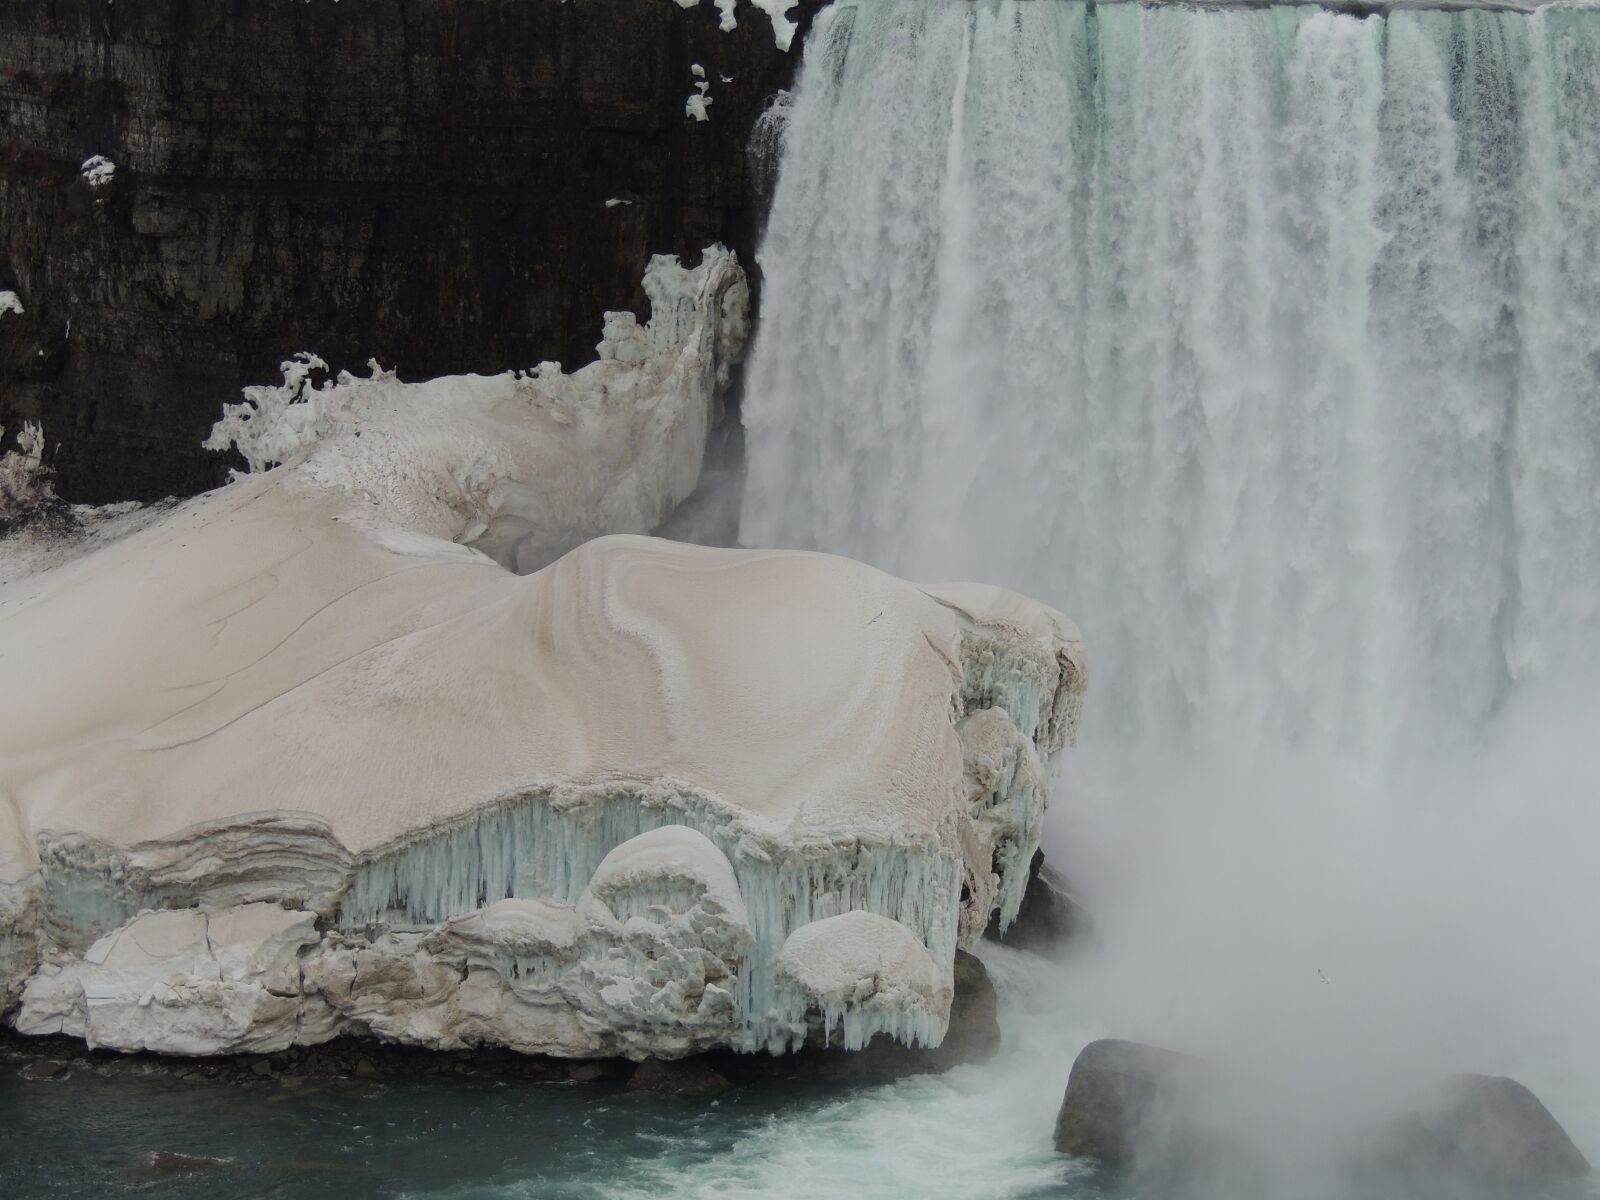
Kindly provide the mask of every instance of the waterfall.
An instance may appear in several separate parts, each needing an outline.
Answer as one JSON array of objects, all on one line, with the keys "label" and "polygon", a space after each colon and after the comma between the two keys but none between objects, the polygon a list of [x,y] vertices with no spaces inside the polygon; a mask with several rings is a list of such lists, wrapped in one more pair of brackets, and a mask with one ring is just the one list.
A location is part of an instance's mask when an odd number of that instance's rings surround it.
[{"label": "waterfall", "polygon": [[1309,7],[1214,9],[1046,0],[845,0],[820,17],[806,50],[763,251],[764,307],[744,399],[748,462],[741,540],[846,553],[915,579],[981,578],[1025,590],[1067,611],[1083,626],[1096,669],[1084,740],[1232,754],[1287,747],[1377,763],[1419,742],[1474,738],[1522,685],[1600,665],[1600,11],[1558,6],[1525,12],[1402,10],[1360,18]]}]

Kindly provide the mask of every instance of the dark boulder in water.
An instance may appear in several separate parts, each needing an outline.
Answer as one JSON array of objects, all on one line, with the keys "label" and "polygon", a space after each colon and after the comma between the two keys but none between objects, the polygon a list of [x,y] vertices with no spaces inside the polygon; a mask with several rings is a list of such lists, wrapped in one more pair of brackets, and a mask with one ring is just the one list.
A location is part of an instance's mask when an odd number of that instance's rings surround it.
[{"label": "dark boulder in water", "polygon": [[[1212,1065],[1190,1056],[1134,1042],[1109,1039],[1090,1043],[1075,1060],[1055,1130],[1055,1149],[1114,1169],[1153,1172],[1180,1192],[1201,1179],[1249,1180],[1269,1167],[1270,1148],[1248,1144],[1249,1137],[1210,1125],[1207,1118],[1221,1078]],[[1447,1081],[1434,1102],[1402,1118],[1385,1120],[1366,1147],[1352,1150],[1340,1161],[1356,1180],[1378,1181],[1377,1192],[1392,1191],[1398,1182],[1410,1194],[1437,1196],[1517,1196],[1586,1177],[1590,1165],[1561,1126],[1530,1089],[1508,1078],[1466,1074]]]},{"label": "dark boulder in water", "polygon": [[1435,1106],[1392,1124],[1392,1142],[1379,1156],[1385,1165],[1413,1173],[1453,1176],[1491,1189],[1523,1188],[1579,1179],[1589,1173],[1590,1165],[1557,1120],[1531,1090],[1511,1078],[1465,1074],[1447,1081]]},{"label": "dark boulder in water", "polygon": [[1132,1166],[1144,1141],[1153,1140],[1159,1128],[1162,1140],[1197,1146],[1204,1139],[1188,1125],[1201,1064],[1199,1059],[1140,1043],[1116,1039],[1104,1039],[1088,1044],[1075,1060],[1056,1125],[1054,1140],[1056,1150],[1118,1168]]}]

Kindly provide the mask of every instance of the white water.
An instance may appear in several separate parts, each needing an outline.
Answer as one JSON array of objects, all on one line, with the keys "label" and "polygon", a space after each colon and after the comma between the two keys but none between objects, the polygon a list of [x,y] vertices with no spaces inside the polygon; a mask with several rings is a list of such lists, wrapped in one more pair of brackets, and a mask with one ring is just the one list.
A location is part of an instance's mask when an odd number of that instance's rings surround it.
[{"label": "white water", "polygon": [[[1083,739],[1046,838],[1099,915],[1101,940],[1061,999],[1062,1019],[1240,1061],[1260,1076],[1263,1100],[1248,1118],[1287,1146],[1338,1123],[1352,1096],[1403,1098],[1443,1071],[1513,1072],[1542,1092],[1590,1156],[1600,1158],[1600,958],[1591,932],[1600,902],[1600,458],[1600,10],[1403,12],[1363,20],[1306,7],[1215,11],[1047,0],[860,0],[819,18],[792,109],[762,264],[765,300],[744,403],[748,459],[741,540],[844,552],[915,578],[982,577],[1052,601],[1083,625],[1095,668]],[[1018,1164],[1038,1148],[1019,1131]]]}]

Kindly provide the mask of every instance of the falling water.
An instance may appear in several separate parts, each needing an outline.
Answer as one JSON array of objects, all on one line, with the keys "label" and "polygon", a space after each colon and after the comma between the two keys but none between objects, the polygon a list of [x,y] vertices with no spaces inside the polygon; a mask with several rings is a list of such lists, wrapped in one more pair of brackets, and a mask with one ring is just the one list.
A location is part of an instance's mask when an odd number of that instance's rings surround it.
[{"label": "falling water", "polygon": [[[1600,1151],[1600,964],[1585,928],[1600,909],[1600,477],[1600,8],[1557,5],[1526,11],[1400,9],[1364,18],[1308,6],[1222,8],[1026,0],[844,0],[818,18],[790,112],[762,265],[764,305],[743,406],[748,452],[741,540],[849,553],[911,578],[988,578],[1053,602],[1083,625],[1094,672],[1085,728],[1046,837],[1095,910],[1099,937],[1060,1001],[1060,1020],[1243,1062],[1263,1078],[1252,1119],[1278,1147],[1324,1141],[1342,1118],[1454,1069],[1515,1073],[1544,1093],[1590,1152]],[[1306,1196],[1309,1155],[1282,1194]]]},{"label": "falling water", "polygon": [[832,9],[811,40],[762,259],[766,300],[745,403],[749,459],[742,540],[851,553],[908,576],[992,578],[1051,600],[1083,624],[1098,668],[1088,737],[1239,751],[1297,745],[1379,759],[1422,737],[1472,735],[1522,681],[1595,663],[1600,644],[1600,12],[1555,7],[1535,13],[1406,11],[1363,19],[1303,6],[1230,10],[985,0],[865,0]]}]

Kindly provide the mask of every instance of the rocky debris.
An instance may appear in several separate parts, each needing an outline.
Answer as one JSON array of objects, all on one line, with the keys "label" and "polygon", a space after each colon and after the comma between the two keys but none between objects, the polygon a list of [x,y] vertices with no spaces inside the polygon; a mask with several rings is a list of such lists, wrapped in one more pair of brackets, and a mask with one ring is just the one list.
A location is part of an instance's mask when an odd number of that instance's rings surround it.
[{"label": "rocky debris", "polygon": [[628,1090],[677,1095],[704,1096],[716,1095],[733,1087],[729,1080],[700,1057],[671,1061],[650,1058],[639,1064],[627,1084]]},{"label": "rocky debris", "polygon": [[992,916],[984,933],[985,938],[1013,947],[1042,953],[1088,931],[1090,925],[1087,915],[1072,894],[1063,877],[1046,863],[1043,850],[1035,852],[1030,864],[1029,879],[1020,908],[1013,923],[1002,933],[998,913]]}]

